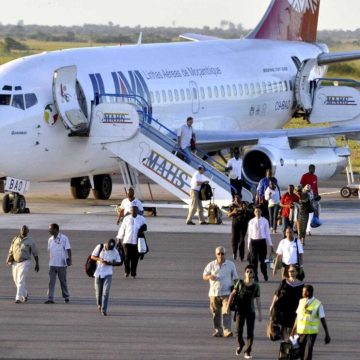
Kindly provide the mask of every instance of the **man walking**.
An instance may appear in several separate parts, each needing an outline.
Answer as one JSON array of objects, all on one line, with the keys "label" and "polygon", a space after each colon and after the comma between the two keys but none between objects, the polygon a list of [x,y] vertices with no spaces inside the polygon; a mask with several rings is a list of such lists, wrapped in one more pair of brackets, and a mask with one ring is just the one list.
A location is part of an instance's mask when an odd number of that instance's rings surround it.
[{"label": "man walking", "polygon": [[139,215],[143,215],[144,210],[143,207],[142,203],[139,199],[135,198],[135,194],[134,190],[131,186],[128,190],[126,198],[122,200],[120,207],[118,209],[118,214],[117,225],[119,225],[122,219],[126,216],[130,214],[130,209],[133,204],[137,206]]},{"label": "man walking", "polygon": [[8,265],[12,265],[12,273],[14,282],[17,289],[15,300],[17,304],[22,302],[25,303],[28,301],[28,292],[26,288],[26,280],[31,264],[31,255],[33,255],[36,264],[35,267],[35,271],[39,273],[39,260],[37,247],[33,239],[29,235],[29,228],[24,224],[20,229],[19,235],[14,238],[10,247],[7,262]]},{"label": "man walking", "polygon": [[266,169],[265,175],[259,182],[256,191],[256,203],[261,209],[263,216],[267,219],[269,219],[268,206],[268,202],[265,198],[265,192],[267,188],[268,188],[270,183],[270,181],[271,177],[273,182],[277,187],[277,180],[276,178],[272,176],[272,170],[270,169]]},{"label": "man walking", "polygon": [[231,188],[231,193],[234,201],[234,197],[237,193],[241,199],[242,195],[241,193],[243,184],[242,177],[242,160],[240,157],[240,153],[239,148],[235,148],[233,153],[234,155],[235,156],[228,160],[227,165],[227,166],[224,171],[230,171],[229,175]]},{"label": "man walking", "polygon": [[70,243],[68,237],[63,234],[59,232],[59,224],[54,223],[49,226],[49,232],[51,236],[48,240],[48,248],[50,260],[49,261],[49,275],[48,298],[45,302],[45,304],[54,304],[54,297],[56,278],[57,276],[59,278],[62,294],[65,303],[69,303],[69,293],[67,283],[67,266],[71,266],[72,262],[71,258],[72,258]]},{"label": "man walking", "polygon": [[111,239],[105,244],[100,244],[96,246],[91,255],[91,259],[96,261],[97,265],[96,270],[94,274],[95,280],[95,290],[97,306],[102,315],[107,316],[107,312],[113,271],[113,266],[121,266],[121,261],[119,253],[115,247],[116,243],[115,239]]},{"label": "man walking", "polygon": [[201,225],[207,224],[204,217],[203,213],[203,209],[202,202],[200,198],[200,191],[201,185],[209,182],[204,175],[205,169],[203,165],[199,165],[197,170],[194,174],[191,179],[191,203],[189,207],[189,210],[186,222],[187,225],[196,225],[192,220],[195,213],[197,210],[199,219]]},{"label": "man walking", "polygon": [[312,360],[313,349],[320,326],[321,323],[325,332],[325,344],[329,344],[331,340],[325,318],[323,306],[321,302],[313,296],[314,290],[312,285],[305,285],[303,289],[303,297],[300,301],[296,312],[297,316],[291,334],[292,337],[296,331],[299,336],[299,342],[301,358],[303,360]]},{"label": "man walking", "polygon": [[270,235],[269,223],[268,220],[261,216],[261,210],[258,206],[254,210],[255,217],[249,221],[248,228],[248,242],[249,258],[249,262],[254,268],[255,277],[255,281],[258,281],[258,263],[260,260],[260,268],[266,282],[268,280],[267,267],[265,262],[267,253],[267,246],[271,247],[271,252],[274,252],[273,246]]},{"label": "man walking", "polygon": [[234,281],[238,279],[238,275],[236,269],[235,264],[231,261],[225,259],[225,247],[220,246],[215,249],[216,259],[208,264],[205,268],[203,274],[203,280],[209,281],[210,287],[209,292],[210,306],[210,310],[213,316],[213,324],[215,332],[213,334],[214,337],[229,337],[233,336],[231,329],[231,313],[228,307],[228,300],[234,284]]},{"label": "man walking", "polygon": [[191,158],[192,144],[195,144],[196,140],[196,136],[192,126],[193,122],[193,118],[192,117],[188,117],[185,124],[180,127],[177,134],[177,145],[179,149],[184,153],[180,155],[185,155],[185,160],[188,164],[189,163],[191,162]]}]

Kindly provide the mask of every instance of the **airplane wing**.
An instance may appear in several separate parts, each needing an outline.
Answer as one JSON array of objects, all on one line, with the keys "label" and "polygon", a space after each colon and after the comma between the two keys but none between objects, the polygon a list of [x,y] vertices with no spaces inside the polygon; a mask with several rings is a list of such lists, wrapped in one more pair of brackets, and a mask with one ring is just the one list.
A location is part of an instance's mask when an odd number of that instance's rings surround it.
[{"label": "airplane wing", "polygon": [[202,149],[208,151],[213,151],[228,147],[240,146],[257,144],[260,139],[287,137],[291,141],[297,141],[342,136],[346,136],[347,139],[356,140],[360,141],[360,125],[353,125],[345,126],[320,127],[300,128],[279,129],[277,130],[261,131],[245,131],[247,132],[221,131],[214,132],[208,131],[196,131],[196,141],[198,146]]},{"label": "airplane wing", "polygon": [[213,36],[204,35],[200,34],[192,33],[186,33],[179,35],[179,37],[184,39],[197,42],[198,41],[205,41],[216,40],[220,40],[220,38]]},{"label": "airplane wing", "polygon": [[355,50],[357,51],[341,52],[325,53],[321,54],[317,57],[317,61],[318,65],[323,66],[321,65],[326,65],[339,62],[351,61],[360,59],[360,50]]}]

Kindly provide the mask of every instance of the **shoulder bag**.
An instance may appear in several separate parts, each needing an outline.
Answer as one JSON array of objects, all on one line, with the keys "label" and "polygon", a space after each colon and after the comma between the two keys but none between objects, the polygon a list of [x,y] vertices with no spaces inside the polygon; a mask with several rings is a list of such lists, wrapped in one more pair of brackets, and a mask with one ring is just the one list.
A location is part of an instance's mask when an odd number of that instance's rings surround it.
[{"label": "shoulder bag", "polygon": [[302,282],[305,277],[305,273],[303,267],[300,266],[300,262],[298,246],[298,239],[296,239],[295,242],[297,250],[297,267],[298,273],[297,278]]}]

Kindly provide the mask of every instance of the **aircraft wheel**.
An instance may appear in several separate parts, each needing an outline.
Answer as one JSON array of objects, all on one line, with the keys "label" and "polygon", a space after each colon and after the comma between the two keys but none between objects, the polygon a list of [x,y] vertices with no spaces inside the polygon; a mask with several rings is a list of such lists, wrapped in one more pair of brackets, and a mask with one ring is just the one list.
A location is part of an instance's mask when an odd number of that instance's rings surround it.
[{"label": "aircraft wheel", "polygon": [[343,187],[340,191],[341,196],[344,198],[349,198],[351,195],[351,189],[348,187]]},{"label": "aircraft wheel", "polygon": [[2,208],[4,213],[9,213],[11,211],[13,203],[13,200],[9,193],[6,193],[3,198],[2,201]]},{"label": "aircraft wheel", "polygon": [[110,198],[112,191],[112,180],[110,176],[111,175],[95,175],[94,178],[94,183],[95,189],[93,189],[93,194],[96,199],[99,199],[106,200]]},{"label": "aircraft wheel", "polygon": [[88,177],[80,177],[78,178],[72,178],[70,183],[71,189],[71,193],[74,199],[86,199],[89,195],[91,187],[90,182]]},{"label": "aircraft wheel", "polygon": [[23,195],[15,194],[14,199],[14,204],[12,210],[13,213],[26,213],[26,200],[24,196]]}]

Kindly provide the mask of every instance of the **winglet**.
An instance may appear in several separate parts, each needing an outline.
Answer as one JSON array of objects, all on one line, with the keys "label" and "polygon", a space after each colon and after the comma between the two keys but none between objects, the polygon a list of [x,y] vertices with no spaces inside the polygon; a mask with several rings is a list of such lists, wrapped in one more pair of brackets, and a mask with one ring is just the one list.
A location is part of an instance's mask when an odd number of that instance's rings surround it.
[{"label": "winglet", "polygon": [[296,40],[310,42],[315,42],[316,39],[320,0],[272,0],[264,16],[258,25],[246,38],[261,39],[284,40]]}]

